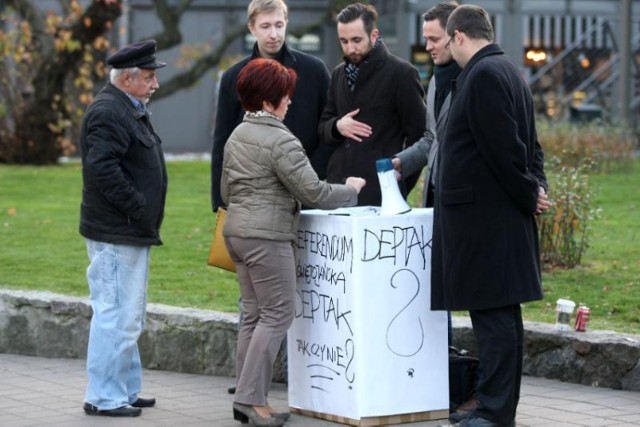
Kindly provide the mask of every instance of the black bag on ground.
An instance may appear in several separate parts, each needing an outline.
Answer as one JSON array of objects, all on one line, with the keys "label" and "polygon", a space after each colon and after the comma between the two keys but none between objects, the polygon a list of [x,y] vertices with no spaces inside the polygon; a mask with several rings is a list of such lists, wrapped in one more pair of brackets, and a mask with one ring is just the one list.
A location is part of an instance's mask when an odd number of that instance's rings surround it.
[{"label": "black bag on ground", "polygon": [[478,358],[469,356],[467,351],[458,349],[451,346],[449,348],[449,381],[450,403],[450,409],[453,411],[460,405],[473,397],[475,393],[478,381],[478,370],[479,362]]}]

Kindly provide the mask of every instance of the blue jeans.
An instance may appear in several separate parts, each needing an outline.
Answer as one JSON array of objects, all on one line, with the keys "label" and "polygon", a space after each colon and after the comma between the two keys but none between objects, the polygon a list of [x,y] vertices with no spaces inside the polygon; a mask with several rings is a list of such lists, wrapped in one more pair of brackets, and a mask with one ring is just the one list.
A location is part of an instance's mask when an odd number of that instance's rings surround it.
[{"label": "blue jeans", "polygon": [[149,247],[140,247],[105,243],[86,239],[87,250],[90,261],[87,273],[93,315],[91,321],[87,357],[88,386],[86,392],[85,401],[104,410],[122,407],[136,401],[141,388],[141,377],[142,371],[137,342],[144,326],[146,307],[149,258]]}]

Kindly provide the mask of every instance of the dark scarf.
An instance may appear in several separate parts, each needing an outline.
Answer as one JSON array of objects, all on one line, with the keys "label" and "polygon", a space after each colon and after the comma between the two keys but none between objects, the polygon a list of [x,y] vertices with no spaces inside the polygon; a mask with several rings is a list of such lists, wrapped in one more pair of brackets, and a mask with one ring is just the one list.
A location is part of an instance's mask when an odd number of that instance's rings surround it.
[{"label": "dark scarf", "polygon": [[462,69],[457,64],[453,59],[450,63],[443,65],[436,65],[434,68],[434,76],[436,79],[436,89],[434,103],[434,111],[435,117],[437,120],[444,102],[451,91],[451,80],[455,79]]},{"label": "dark scarf", "polygon": [[[345,56],[345,71],[347,83],[352,93],[355,89],[356,83],[358,75],[359,67],[360,64],[356,64],[352,63]],[[375,44],[369,53],[380,46],[382,39],[383,38],[379,36],[377,39]],[[366,62],[366,58],[370,55],[367,55],[362,62]]]}]

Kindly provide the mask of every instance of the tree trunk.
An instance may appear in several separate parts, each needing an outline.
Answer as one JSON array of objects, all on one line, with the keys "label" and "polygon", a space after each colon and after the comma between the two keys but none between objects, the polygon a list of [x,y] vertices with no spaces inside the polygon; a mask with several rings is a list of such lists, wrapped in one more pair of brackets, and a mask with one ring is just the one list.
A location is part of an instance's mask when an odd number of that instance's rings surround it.
[{"label": "tree trunk", "polygon": [[16,163],[45,165],[56,163],[62,151],[59,141],[66,129],[58,124],[69,118],[66,101],[65,85],[67,78],[74,75],[82,59],[85,47],[93,42],[98,37],[104,34],[111,28],[113,21],[121,15],[121,6],[119,1],[104,0],[93,1],[71,28],[72,39],[80,42],[80,48],[73,50],[60,50],[52,49],[47,52],[42,52],[43,61],[33,82],[34,93],[32,99],[28,100],[21,118],[16,121],[16,136],[20,147],[16,155]]}]

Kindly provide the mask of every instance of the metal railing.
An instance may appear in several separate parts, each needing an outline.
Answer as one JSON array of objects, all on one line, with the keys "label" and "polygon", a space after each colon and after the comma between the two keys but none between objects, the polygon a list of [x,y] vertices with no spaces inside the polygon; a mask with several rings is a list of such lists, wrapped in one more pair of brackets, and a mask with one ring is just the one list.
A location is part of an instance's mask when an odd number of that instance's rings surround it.
[{"label": "metal railing", "polygon": [[[617,40],[609,22],[604,20],[601,25],[593,27],[578,38],[528,79],[539,112],[549,117],[561,118],[567,115],[570,106],[578,103],[595,104],[601,107],[604,119],[610,118],[615,105],[613,96],[620,77],[620,60]],[[635,114],[640,113],[640,65],[638,61],[638,53],[640,53],[640,33],[631,40],[632,64],[631,78],[633,79],[631,86],[630,110]],[[596,48],[588,47],[588,42],[598,31],[604,34],[605,44]]]}]

